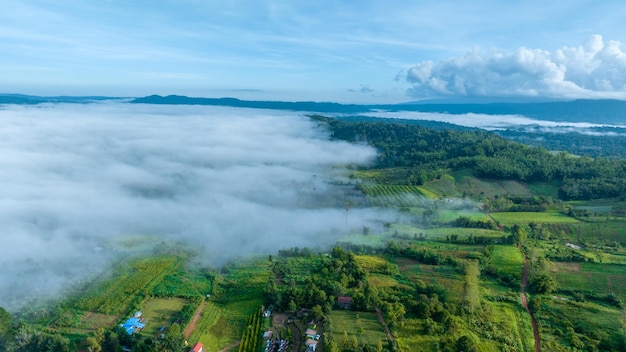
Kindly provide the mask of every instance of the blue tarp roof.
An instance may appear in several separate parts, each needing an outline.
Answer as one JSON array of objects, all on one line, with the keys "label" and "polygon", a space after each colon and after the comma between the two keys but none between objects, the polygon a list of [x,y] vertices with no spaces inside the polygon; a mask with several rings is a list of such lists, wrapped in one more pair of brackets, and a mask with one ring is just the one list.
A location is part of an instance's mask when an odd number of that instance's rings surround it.
[{"label": "blue tarp roof", "polygon": [[127,320],[124,324],[120,324],[127,332],[128,334],[132,334],[134,331],[134,329],[143,329],[145,326],[145,324],[140,322],[140,318],[132,317]]}]

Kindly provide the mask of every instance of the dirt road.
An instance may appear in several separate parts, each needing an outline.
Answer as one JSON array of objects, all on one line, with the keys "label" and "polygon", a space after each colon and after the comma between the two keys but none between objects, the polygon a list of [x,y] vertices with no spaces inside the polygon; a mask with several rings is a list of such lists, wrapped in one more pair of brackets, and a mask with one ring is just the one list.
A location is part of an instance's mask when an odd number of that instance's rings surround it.
[{"label": "dirt road", "polygon": [[520,292],[521,302],[526,311],[530,315],[533,330],[535,346],[535,352],[541,352],[540,338],[537,324],[528,306],[527,296],[525,290],[528,282],[529,270],[529,266],[528,259],[523,252],[524,258],[524,264],[521,283],[520,288]]}]

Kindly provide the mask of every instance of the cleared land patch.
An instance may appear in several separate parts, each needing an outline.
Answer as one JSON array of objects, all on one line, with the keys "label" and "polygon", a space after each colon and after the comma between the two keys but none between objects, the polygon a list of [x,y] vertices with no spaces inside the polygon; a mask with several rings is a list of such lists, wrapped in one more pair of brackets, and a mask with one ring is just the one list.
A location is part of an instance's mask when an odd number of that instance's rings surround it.
[{"label": "cleared land patch", "polygon": [[386,337],[385,332],[375,313],[371,312],[359,312],[334,310],[331,315],[332,323],[332,332],[334,340],[341,346],[342,340],[345,332],[349,337],[356,336],[361,345],[365,343],[376,347],[380,339],[385,345]]},{"label": "cleared land patch", "polygon": [[169,326],[174,315],[181,310],[188,301],[184,299],[174,297],[176,298],[154,298],[144,301],[142,310],[146,323],[146,325],[143,332],[150,335],[157,335],[162,326]]}]

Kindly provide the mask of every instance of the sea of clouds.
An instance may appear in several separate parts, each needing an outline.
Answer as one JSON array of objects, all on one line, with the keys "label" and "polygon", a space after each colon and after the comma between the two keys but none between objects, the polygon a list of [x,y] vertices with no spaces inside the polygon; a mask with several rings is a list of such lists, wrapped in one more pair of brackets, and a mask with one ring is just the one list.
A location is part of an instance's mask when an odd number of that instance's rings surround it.
[{"label": "sea of clouds", "polygon": [[279,248],[328,246],[336,242],[339,235],[384,221],[387,215],[377,210],[355,207],[348,218],[341,203],[342,183],[350,182],[342,165],[371,163],[377,153],[370,147],[329,140],[328,132],[300,113],[220,107],[148,105],[107,102],[88,104],[48,104],[33,106],[0,106],[0,271],[0,306],[13,310],[33,298],[58,296],[74,284],[108,268],[125,239],[138,238],[156,244],[162,241],[182,242],[198,250],[203,261],[209,265],[219,265],[230,259],[254,253],[275,253]]}]

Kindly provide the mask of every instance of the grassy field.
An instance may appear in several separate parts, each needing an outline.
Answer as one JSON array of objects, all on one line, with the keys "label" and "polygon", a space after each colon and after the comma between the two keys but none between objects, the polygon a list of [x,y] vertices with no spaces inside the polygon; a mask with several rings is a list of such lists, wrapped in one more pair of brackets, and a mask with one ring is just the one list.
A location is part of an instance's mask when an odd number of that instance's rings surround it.
[{"label": "grassy field", "polygon": [[367,199],[370,205],[377,206],[413,207],[422,205],[424,202],[426,197],[417,186],[399,185],[361,185],[363,192],[367,195]]},{"label": "grassy field", "polygon": [[214,303],[209,301],[205,306],[201,317],[196,326],[196,328],[188,340],[193,341],[199,341],[204,345],[207,351],[218,351],[234,342],[241,337],[241,329],[240,325],[243,324],[238,320],[234,320],[228,316],[228,312]]},{"label": "grassy field", "polygon": [[605,264],[591,263],[570,263],[556,262],[552,264],[552,272],[558,283],[560,289],[591,291],[603,295],[614,293],[620,297],[622,301],[626,301],[626,265]]},{"label": "grassy field", "polygon": [[168,256],[156,256],[136,260],[128,264],[120,266],[114,269],[115,275],[113,279],[107,281],[94,283],[87,291],[80,296],[74,304],[78,308],[82,310],[117,315],[127,312],[133,304],[137,304],[136,300],[138,295],[142,291],[147,292],[151,292],[156,285],[160,283],[164,276],[177,267],[181,263],[179,258]]},{"label": "grassy field", "polygon": [[578,220],[559,213],[535,212],[498,212],[490,214],[500,225],[513,225],[517,224],[522,225],[526,225],[532,222],[540,224],[575,224],[580,222]]},{"label": "grassy field", "polygon": [[443,208],[437,211],[435,217],[435,221],[441,223],[450,223],[454,222],[457,218],[462,217],[467,217],[471,219],[471,220],[490,221],[489,217],[477,208],[448,209]]},{"label": "grassy field", "polygon": [[334,310],[331,315],[332,323],[332,329],[333,339],[341,346],[345,331],[349,337],[356,336],[361,345],[368,344],[375,347],[380,339],[386,345],[386,337],[383,326],[378,320],[375,313],[371,312],[356,312],[350,311]]},{"label": "grassy field", "polygon": [[491,255],[489,259],[489,263],[495,266],[498,270],[500,272],[511,275],[520,279],[523,266],[523,256],[519,248],[509,245],[495,245]]},{"label": "grassy field", "polygon": [[[572,351],[565,346],[570,346],[585,350],[584,347],[596,346],[602,341],[609,341],[611,338],[608,332],[618,333],[626,328],[622,311],[589,302],[582,303],[571,300],[565,300],[555,296],[543,296],[538,301],[540,306],[535,315],[540,330],[542,350],[551,351]],[[574,323],[568,326],[565,322]],[[616,346],[616,348],[624,348],[622,346]],[[609,349],[616,351],[620,349]]]},{"label": "grassy field", "polygon": [[191,341],[200,341],[206,346],[208,351],[217,351],[237,341],[241,336],[244,326],[247,317],[254,312],[262,305],[262,292],[269,279],[269,262],[266,259],[233,263],[224,269],[224,274],[215,283],[214,294],[207,303],[198,324],[190,337]]},{"label": "grassy field", "polygon": [[452,197],[459,197],[463,194],[456,189],[455,178],[449,175],[444,175],[439,179],[437,179],[426,182],[425,184],[419,187],[420,191],[424,194],[429,195],[435,195],[439,198]]},{"label": "grassy field", "polygon": [[460,303],[462,296],[464,283],[463,278],[463,274],[453,267],[442,265],[432,265],[420,264],[414,260],[402,257],[393,258],[398,267],[402,275],[412,281],[419,280],[427,284],[443,287],[446,291],[450,300]]},{"label": "grassy field", "polygon": [[424,228],[416,226],[404,224],[395,224],[391,226],[391,231],[397,231],[400,235],[407,236],[411,239],[441,240],[452,235],[458,235],[459,238],[464,239],[470,236],[479,237],[500,238],[505,235],[502,231],[473,228],[445,227],[436,227]]},{"label": "grassy field", "polygon": [[188,301],[181,298],[152,298],[143,302],[142,309],[143,314],[146,321],[146,325],[142,333],[152,336],[157,336],[158,333],[161,326],[169,326],[173,315],[180,311]]}]

